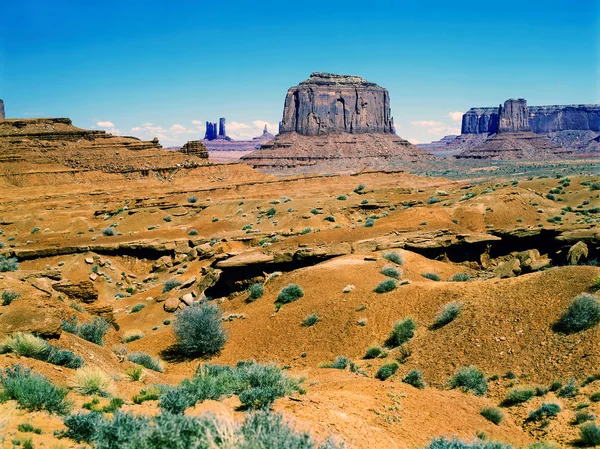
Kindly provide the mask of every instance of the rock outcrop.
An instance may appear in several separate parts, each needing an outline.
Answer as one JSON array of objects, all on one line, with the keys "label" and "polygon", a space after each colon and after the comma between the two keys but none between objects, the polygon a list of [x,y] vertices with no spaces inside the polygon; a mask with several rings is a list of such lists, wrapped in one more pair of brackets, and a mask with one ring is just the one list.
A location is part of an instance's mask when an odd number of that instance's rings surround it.
[{"label": "rock outcrop", "polygon": [[197,140],[198,141],[189,141],[183,145],[179,152],[189,155],[193,155],[203,159],[208,159],[208,153],[206,147],[202,142]]},{"label": "rock outcrop", "polygon": [[226,119],[223,117],[219,119],[219,129],[218,138],[222,138],[222,139],[226,138]]},{"label": "rock outcrop", "polygon": [[462,122],[461,134],[490,134],[498,132],[499,115],[498,107],[486,107],[484,108],[472,108],[463,115]]},{"label": "rock outcrop", "polygon": [[207,121],[206,124],[206,129],[204,139],[208,141],[215,140],[217,137],[217,125],[216,123]]},{"label": "rock outcrop", "polygon": [[389,94],[387,90],[358,76],[337,75],[328,73],[315,72],[311,74],[309,79],[289,89],[285,101],[283,118],[280,124],[280,134],[295,132],[302,135],[313,136],[337,132],[354,133],[394,133],[393,121],[390,107]]},{"label": "rock outcrop", "polygon": [[4,120],[5,118],[5,114],[4,103],[2,99],[0,99],[0,120]]},{"label": "rock outcrop", "polygon": [[545,135],[541,135],[530,132],[500,132],[489,137],[476,146],[467,149],[454,157],[460,159],[487,159],[510,160],[519,160],[554,159],[571,156],[572,151],[564,148],[555,143]]},{"label": "rock outcrop", "polygon": [[499,110],[499,123],[498,132],[526,132],[530,130],[528,120],[529,110],[527,106],[527,101],[521,98],[517,100],[511,99],[505,101],[504,106],[500,105]]}]

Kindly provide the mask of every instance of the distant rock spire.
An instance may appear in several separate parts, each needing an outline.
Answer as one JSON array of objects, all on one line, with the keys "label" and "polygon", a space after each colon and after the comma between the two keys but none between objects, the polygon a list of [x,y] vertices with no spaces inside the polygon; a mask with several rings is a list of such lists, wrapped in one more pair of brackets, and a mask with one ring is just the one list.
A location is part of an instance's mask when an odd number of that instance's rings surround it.
[{"label": "distant rock spire", "polygon": [[267,128],[267,124],[265,124],[263,131],[263,135],[266,135],[268,132]]},{"label": "distant rock spire", "polygon": [[206,124],[206,130],[204,139],[207,140],[215,140],[217,137],[217,125],[216,123],[207,121]]},{"label": "distant rock spire", "polygon": [[5,118],[5,116],[4,103],[2,99],[0,99],[0,120],[6,119]]},{"label": "distant rock spire", "polygon": [[218,137],[223,139],[226,138],[226,119],[223,117],[219,119],[219,130]]}]

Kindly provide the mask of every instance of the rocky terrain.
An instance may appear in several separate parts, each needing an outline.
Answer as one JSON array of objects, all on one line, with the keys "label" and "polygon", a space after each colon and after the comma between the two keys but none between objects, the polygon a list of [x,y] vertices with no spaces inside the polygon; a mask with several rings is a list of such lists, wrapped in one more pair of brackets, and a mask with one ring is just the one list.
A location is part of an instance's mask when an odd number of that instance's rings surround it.
[{"label": "rocky terrain", "polygon": [[[241,423],[249,409],[269,407],[320,443],[330,438],[348,448],[424,448],[435,437],[499,441],[523,448],[544,441],[547,447],[581,446],[581,427],[600,413],[599,324],[567,331],[556,325],[578,295],[598,301],[600,242],[600,179],[596,176],[552,176],[537,176],[530,165],[515,166],[520,174],[508,179],[492,169],[476,181],[417,176],[402,172],[367,170],[349,175],[312,175],[277,177],[257,171],[244,164],[201,165],[171,172],[167,178],[94,170],[57,181],[57,162],[52,177],[21,161],[10,176],[0,176],[0,295],[0,368],[27,367],[49,379],[66,396],[58,403],[35,406],[6,388],[11,371],[1,371],[4,394],[0,400],[0,447],[25,446],[56,448],[87,447],[81,438],[125,412],[154,416],[170,411],[190,417],[212,412],[223,422]],[[246,359],[276,366],[260,383],[279,375],[290,379],[282,391],[267,383],[259,389],[229,390],[208,397],[195,390],[191,403],[184,387],[252,366],[259,373],[262,365],[238,365]],[[208,305],[215,312],[202,329],[219,326],[226,336],[219,350],[185,356],[177,335],[187,313]],[[401,139],[387,134],[330,134],[315,137],[284,132],[294,146],[305,138],[331,139],[326,145],[339,145],[340,135],[358,147]],[[75,132],[69,123],[45,123],[55,136],[61,130]],[[157,150],[168,160],[195,155]],[[137,152],[120,149],[118,154],[131,157],[134,166]],[[11,182],[18,174],[27,177],[25,184]],[[190,142],[186,148],[202,149],[199,143]],[[410,155],[408,143],[400,152]]]}]

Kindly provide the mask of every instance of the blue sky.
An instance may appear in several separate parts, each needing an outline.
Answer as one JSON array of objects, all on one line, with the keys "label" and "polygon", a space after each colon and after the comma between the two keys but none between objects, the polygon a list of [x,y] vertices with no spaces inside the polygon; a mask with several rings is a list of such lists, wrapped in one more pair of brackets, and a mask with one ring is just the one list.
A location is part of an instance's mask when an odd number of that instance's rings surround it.
[{"label": "blue sky", "polygon": [[59,116],[72,118],[77,126],[148,138],[158,136],[166,147],[203,137],[205,121],[227,117],[230,136],[243,139],[259,134],[265,122],[273,129],[281,118],[286,89],[307,78],[313,70],[360,75],[389,89],[397,134],[416,142],[426,142],[460,130],[460,113],[473,106],[493,106],[511,97],[525,97],[530,104],[600,103],[600,0],[455,2],[439,1],[341,1],[315,2],[261,1],[137,1],[22,0],[3,3],[0,13],[0,98],[4,99],[8,117]]}]

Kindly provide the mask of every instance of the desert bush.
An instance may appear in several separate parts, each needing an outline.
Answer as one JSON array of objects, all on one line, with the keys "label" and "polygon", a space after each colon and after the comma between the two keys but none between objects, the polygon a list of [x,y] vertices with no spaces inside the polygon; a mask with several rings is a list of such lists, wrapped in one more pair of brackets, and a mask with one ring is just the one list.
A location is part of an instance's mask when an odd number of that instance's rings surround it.
[{"label": "desert bush", "polygon": [[125,373],[129,380],[133,382],[142,381],[145,379],[145,373],[142,366],[138,365],[129,369]]},{"label": "desert bush", "polygon": [[421,276],[427,279],[429,279],[435,281],[440,281],[441,278],[440,277],[437,273],[429,272],[425,272],[427,273],[422,273]]},{"label": "desert bush", "polygon": [[426,385],[424,381],[422,373],[418,370],[410,370],[405,376],[402,380],[402,382],[406,383],[416,388],[420,389],[424,389]]},{"label": "desert bush", "polygon": [[535,395],[539,397],[544,396],[549,392],[549,388],[541,386],[539,386],[539,385],[535,387]]},{"label": "desert bush", "polygon": [[114,385],[110,376],[99,368],[89,366],[77,370],[72,380],[72,389],[82,395],[91,395],[96,394],[103,397],[110,396],[114,390]]},{"label": "desert bush", "polygon": [[187,198],[188,203],[191,203],[192,204],[197,202],[198,200],[199,199],[195,196],[191,196]]},{"label": "desert bush", "polygon": [[132,307],[130,312],[132,313],[136,313],[141,311],[142,310],[146,307],[146,305],[142,303],[138,303],[140,304],[137,304]]},{"label": "desert bush", "polygon": [[254,283],[250,288],[250,294],[248,298],[248,302],[252,302],[262,297],[264,293],[264,287],[262,284],[258,283]]},{"label": "desert bush", "polygon": [[57,387],[47,378],[19,365],[15,365],[0,371],[0,385],[2,388],[2,397],[6,399],[18,401],[19,407],[31,411],[36,411],[45,410],[49,412],[63,415],[69,412],[72,404],[64,399],[68,392],[66,389]]},{"label": "desert bush", "polygon": [[579,393],[579,389],[577,385],[576,379],[573,378],[569,380],[569,382],[558,392],[558,396],[561,397],[570,398],[574,397]]},{"label": "desert bush", "polygon": [[15,292],[15,291],[10,290],[6,290],[4,291],[3,291],[1,296],[2,302],[2,306],[7,306],[11,304],[14,300],[21,296],[20,294]]},{"label": "desert bush", "polygon": [[475,395],[482,396],[487,392],[488,387],[486,378],[483,372],[472,365],[468,367],[462,367],[458,369],[453,377],[449,379],[448,384],[450,388],[459,388],[464,392],[472,391]]},{"label": "desert bush", "polygon": [[375,223],[375,220],[372,218],[368,218],[365,222],[364,227],[373,227]]},{"label": "desert bush", "polygon": [[192,406],[197,402],[192,392],[187,389],[179,387],[174,388],[170,388],[160,395],[160,399],[159,406],[161,411],[173,414],[183,414],[187,408]]},{"label": "desert bush", "polygon": [[561,389],[562,387],[562,382],[556,380],[552,382],[549,388],[550,391],[555,392]]},{"label": "desert bush", "polygon": [[334,216],[333,215],[329,215],[324,217],[324,220],[330,222],[334,222],[336,221]]},{"label": "desert bush", "polygon": [[600,323],[600,301],[593,295],[585,293],[574,298],[560,319],[554,324],[553,329],[557,332],[568,334],[574,333],[588,329]]},{"label": "desert bush", "polygon": [[448,324],[457,318],[461,311],[463,307],[462,303],[455,302],[451,302],[444,305],[436,317],[431,329],[438,329]]},{"label": "desert bush", "polygon": [[580,428],[580,438],[582,445],[587,446],[595,446],[600,445],[600,426],[594,423],[589,422],[584,424]]},{"label": "desert bush", "polygon": [[438,198],[434,196],[428,197],[427,204],[433,204],[441,202],[441,199]]},{"label": "desert bush", "polygon": [[535,390],[530,387],[518,387],[511,390],[507,395],[503,402],[503,405],[508,406],[519,404],[525,402],[529,400],[535,396]]},{"label": "desert bush", "polygon": [[310,327],[319,322],[320,320],[317,314],[316,313],[312,313],[312,314],[307,315],[302,322],[302,326],[305,327]]},{"label": "desert bush", "polygon": [[34,427],[32,424],[28,423],[21,423],[23,424],[19,424],[17,428],[19,432],[40,434],[42,433],[42,429]]},{"label": "desert bush", "polygon": [[17,271],[18,269],[18,263],[16,258],[10,258],[4,255],[0,255],[0,272],[8,272]]},{"label": "desert bush", "polygon": [[486,407],[481,410],[480,414],[485,418],[491,422],[497,425],[499,425],[502,421],[504,417],[503,413],[499,408],[493,407]]},{"label": "desert bush", "polygon": [[585,411],[578,411],[580,412],[576,412],[574,419],[574,424],[578,425],[583,423],[585,422],[592,421],[595,419],[595,415],[589,412]]},{"label": "desert bush", "polygon": [[406,318],[406,319],[397,321],[394,325],[392,330],[390,333],[386,343],[387,346],[392,348],[400,346],[408,341],[413,338],[416,327],[416,322],[411,318]]},{"label": "desert bush", "polygon": [[327,365],[324,367],[342,370],[344,370],[349,366],[351,362],[349,358],[345,356],[337,356],[331,364]]},{"label": "desert bush", "polygon": [[164,372],[163,364],[161,360],[154,358],[148,354],[141,352],[138,352],[129,354],[128,360],[136,364],[157,372]]},{"label": "desert bush", "polygon": [[170,291],[182,285],[181,281],[180,281],[176,279],[169,279],[164,283],[162,292],[165,293]]},{"label": "desert bush", "polygon": [[86,340],[101,346],[104,344],[103,339],[109,328],[108,322],[103,317],[99,317],[90,322],[84,323],[79,326],[77,330],[77,335]]},{"label": "desert bush", "polygon": [[[123,449],[137,447],[143,447],[140,442],[144,436],[148,443],[149,418],[139,416],[135,416],[130,413],[119,412],[115,413],[113,419],[109,421],[106,420],[99,422],[96,433],[93,438],[95,449]],[[134,442],[138,443],[134,446]]]},{"label": "desert bush", "polygon": [[379,293],[384,293],[392,291],[396,289],[397,285],[396,280],[392,279],[388,279],[380,283],[375,287],[374,292]]},{"label": "desert bush", "polygon": [[50,350],[50,345],[45,340],[30,333],[17,332],[7,337],[0,343],[0,353],[5,352],[12,352],[22,356],[42,360],[46,360]]},{"label": "desert bush", "polygon": [[380,346],[373,346],[368,348],[365,354],[364,359],[374,359],[382,355],[384,351],[383,350]]},{"label": "desert bush", "polygon": [[543,403],[541,407],[531,412],[528,416],[527,420],[530,421],[538,422],[545,419],[556,417],[559,412],[561,411],[561,407],[557,404],[551,403]]},{"label": "desert bush", "polygon": [[79,412],[70,416],[64,420],[64,424],[68,429],[61,434],[62,437],[70,438],[78,443],[91,443],[96,434],[99,427],[105,421],[101,413],[95,412],[86,413],[84,412]]},{"label": "desert bush", "polygon": [[452,282],[466,282],[470,280],[470,278],[469,274],[465,273],[456,273],[451,279]]},{"label": "desert bush", "polygon": [[64,366],[68,368],[75,369],[82,367],[84,364],[84,359],[80,356],[72,352],[73,351],[63,349],[55,346],[51,346],[46,361],[49,363],[60,366]]},{"label": "desert bush", "polygon": [[188,233],[188,235],[192,236],[196,236],[200,234],[199,233],[196,229],[191,229]]},{"label": "desert bush", "polygon": [[129,343],[140,339],[144,337],[144,333],[141,330],[137,329],[131,329],[127,331],[124,334],[122,339],[123,343]]},{"label": "desert bush", "polygon": [[217,304],[206,301],[192,303],[194,304],[177,312],[177,320],[174,325],[174,329],[176,341],[176,348],[182,354],[188,356],[203,356],[216,354],[223,348],[227,340],[227,336],[222,323],[222,312]]},{"label": "desert bush", "polygon": [[432,439],[432,442],[423,449],[512,449],[514,448],[510,445],[494,442],[484,441],[480,440],[472,443],[468,443],[455,439],[447,439],[443,437]]},{"label": "desert bush", "polygon": [[114,228],[110,227],[108,228],[104,228],[102,232],[104,236],[114,236],[115,233]]},{"label": "desert bush", "polygon": [[600,402],[600,391],[599,391],[592,393],[590,396],[590,400],[593,402]]},{"label": "desert bush", "polygon": [[367,187],[363,184],[360,184],[352,191],[355,193],[359,194]]},{"label": "desert bush", "polygon": [[136,404],[140,404],[146,401],[154,400],[158,400],[161,394],[166,390],[156,385],[152,385],[141,390],[139,394],[132,397],[132,401]]},{"label": "desert bush", "polygon": [[385,265],[380,272],[382,274],[388,277],[396,279],[400,279],[401,277],[401,273],[398,269],[393,266],[389,265]]},{"label": "desert bush", "polygon": [[294,284],[289,284],[280,291],[277,298],[277,303],[281,304],[285,304],[293,302],[304,296],[303,290],[298,285]]},{"label": "desert bush", "polygon": [[384,365],[379,368],[375,376],[378,380],[384,381],[396,373],[399,367],[399,364],[395,362],[391,362]]},{"label": "desert bush", "polygon": [[399,253],[395,252],[386,252],[382,254],[383,258],[399,265],[403,265],[404,264],[404,260],[403,256]]}]

